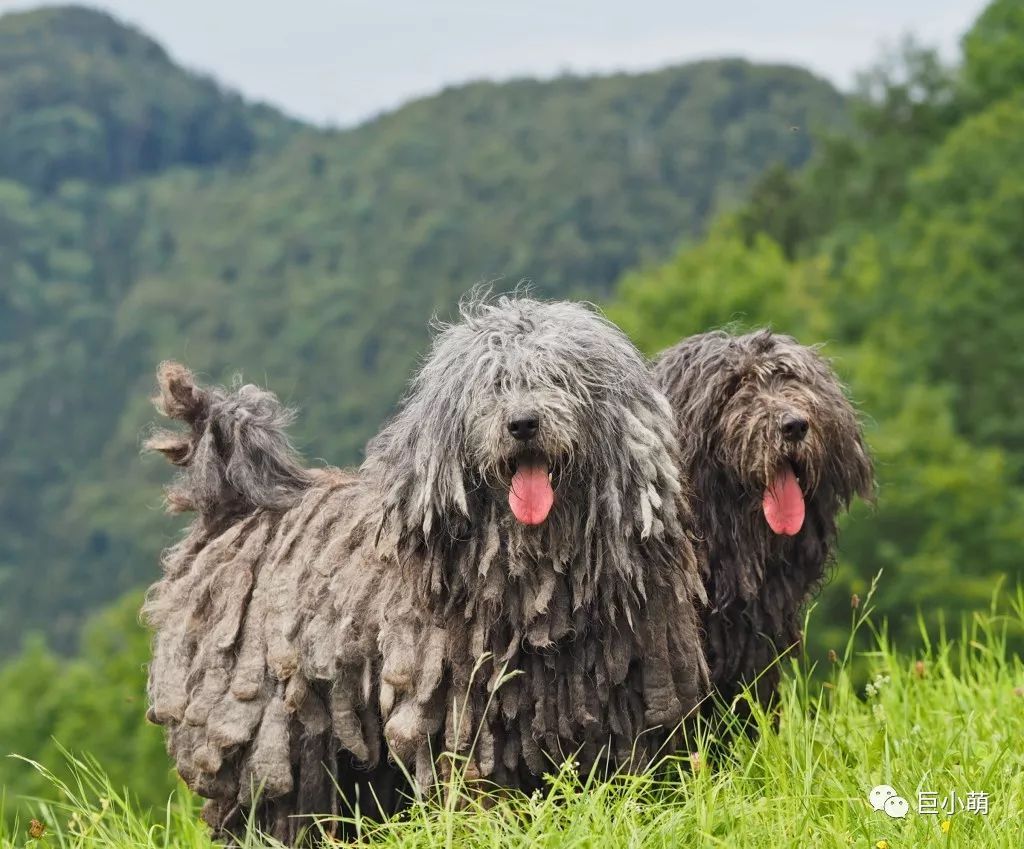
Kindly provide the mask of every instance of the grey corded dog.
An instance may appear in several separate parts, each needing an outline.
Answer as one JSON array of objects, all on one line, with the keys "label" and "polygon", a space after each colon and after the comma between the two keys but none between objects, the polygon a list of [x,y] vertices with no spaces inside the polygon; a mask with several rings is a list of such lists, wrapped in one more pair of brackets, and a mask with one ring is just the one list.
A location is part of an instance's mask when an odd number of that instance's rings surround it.
[{"label": "grey corded dog", "polygon": [[467,778],[530,791],[565,756],[579,760],[582,768],[638,769],[677,744],[680,723],[707,692],[708,678],[698,628],[704,593],[691,542],[693,519],[671,412],[638,352],[613,325],[582,305],[506,298],[464,304],[461,323],[443,328],[395,418],[372,442],[359,472],[303,469],[283,436],[288,417],[271,394],[249,385],[228,391],[199,388],[183,366],[161,366],[159,409],[190,426],[187,434],[157,433],[148,443],[184,469],[168,496],[171,508],[198,513],[184,540],[164,554],[165,575],[149,592],[144,613],[156,632],[150,678],[150,716],[167,727],[169,750],[187,784],[210,800],[204,814],[219,832],[236,831],[259,792],[255,822],[280,839],[293,842],[309,820],[295,815],[341,812],[361,793],[364,813],[372,795],[385,814],[399,804],[403,763],[422,792],[450,770],[443,751],[464,757]]}]

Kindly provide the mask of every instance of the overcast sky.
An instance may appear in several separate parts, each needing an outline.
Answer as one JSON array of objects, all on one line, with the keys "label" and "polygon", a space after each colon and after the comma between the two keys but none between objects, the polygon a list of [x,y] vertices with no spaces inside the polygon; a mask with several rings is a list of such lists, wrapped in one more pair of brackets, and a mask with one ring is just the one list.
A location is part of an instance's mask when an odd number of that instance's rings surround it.
[{"label": "overcast sky", "polygon": [[[958,38],[985,5],[983,0],[631,0],[622,3],[599,0],[375,0],[273,0],[103,0],[91,4],[108,10],[158,39],[182,64],[212,74],[225,85],[317,123],[348,125],[449,84],[480,78],[501,79],[522,75],[549,76],[564,71],[644,70],[695,59],[728,55],[800,64],[826,76],[842,87],[850,88],[856,73],[907,32],[955,57]],[[0,12],[41,4],[0,0]]]}]

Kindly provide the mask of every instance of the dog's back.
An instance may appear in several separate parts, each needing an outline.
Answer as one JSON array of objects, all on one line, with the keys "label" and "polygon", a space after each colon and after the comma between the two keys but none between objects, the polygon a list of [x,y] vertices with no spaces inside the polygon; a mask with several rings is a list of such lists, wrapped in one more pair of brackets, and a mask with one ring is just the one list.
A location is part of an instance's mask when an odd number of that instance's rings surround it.
[{"label": "dog's back", "polygon": [[[392,813],[401,803],[402,776],[381,757],[382,733],[376,711],[367,707],[376,699],[377,561],[359,548],[367,534],[357,528],[364,500],[355,474],[336,469],[303,469],[284,432],[291,417],[271,393],[249,385],[228,390],[200,388],[186,368],[167,362],[160,367],[157,409],[189,426],[186,432],[159,431],[146,443],[183,470],[167,496],[170,510],[197,513],[185,538],[164,553],[164,575],[148,592],[143,614],[155,633],[149,676],[149,719],[166,727],[168,748],[182,777],[192,789],[209,799],[203,815],[219,835],[230,837],[243,831],[251,809],[255,826],[284,842],[293,843],[314,814],[348,814],[343,802],[362,798],[363,814]],[[347,546],[328,551],[331,540],[341,540]],[[341,622],[340,604],[350,614]]]}]

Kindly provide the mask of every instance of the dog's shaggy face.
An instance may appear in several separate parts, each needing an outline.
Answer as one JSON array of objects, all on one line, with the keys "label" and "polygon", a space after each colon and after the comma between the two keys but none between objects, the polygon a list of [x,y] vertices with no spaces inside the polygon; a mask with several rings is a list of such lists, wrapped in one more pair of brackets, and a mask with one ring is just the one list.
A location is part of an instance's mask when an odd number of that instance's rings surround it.
[{"label": "dog's shaggy face", "polygon": [[[620,434],[624,423],[620,379],[633,384],[643,375],[635,370],[637,359],[629,344],[594,313],[569,304],[541,305],[527,303],[514,310],[485,310],[453,329],[442,347],[463,351],[456,380],[481,388],[469,396],[462,415],[468,464],[478,481],[494,492],[497,501],[506,501],[514,518],[524,525],[544,524],[554,507],[568,507],[583,484],[596,485],[603,471],[597,464],[608,455],[609,440]],[[627,374],[618,374],[624,363]]]},{"label": "dog's shaggy face", "polygon": [[651,385],[642,357],[619,330],[589,308],[569,303],[545,303],[523,298],[502,298],[492,303],[475,303],[462,307],[463,322],[443,328],[398,417],[371,447],[369,462],[379,459],[392,510],[407,528],[418,525],[427,536],[440,523],[454,533],[463,521],[486,522],[491,509],[519,534],[555,523],[563,536],[569,526],[604,515],[627,535],[646,536],[661,529],[679,489],[671,415],[663,398]]},{"label": "dog's shaggy face", "polygon": [[759,513],[764,534],[794,537],[803,530],[809,509],[815,505],[832,514],[859,495],[868,499],[872,493],[872,469],[855,412],[828,363],[815,351],[786,336],[762,331],[736,337],[718,331],[692,337],[664,354],[656,364],[656,373],[675,410],[689,450],[685,453],[707,486],[729,484],[729,489],[742,494],[746,513]]}]

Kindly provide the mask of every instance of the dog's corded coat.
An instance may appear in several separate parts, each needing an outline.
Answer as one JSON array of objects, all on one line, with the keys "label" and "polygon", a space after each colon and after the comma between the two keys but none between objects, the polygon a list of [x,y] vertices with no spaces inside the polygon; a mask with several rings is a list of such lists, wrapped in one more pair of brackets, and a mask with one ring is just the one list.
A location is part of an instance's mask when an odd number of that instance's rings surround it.
[{"label": "dog's corded coat", "polygon": [[[856,413],[829,363],[814,349],[800,344],[792,338],[765,330],[737,336],[719,330],[690,337],[662,353],[653,365],[656,384],[666,393],[675,414],[682,444],[683,474],[695,487],[703,578],[709,599],[703,622],[712,685],[727,704],[748,684],[762,705],[769,706],[779,683],[778,657],[800,649],[803,608],[823,581],[836,544],[838,517],[857,495],[869,500],[873,495],[873,471]],[[798,534],[775,534],[766,520],[762,501],[781,470],[792,469],[799,479],[806,515]]]}]

